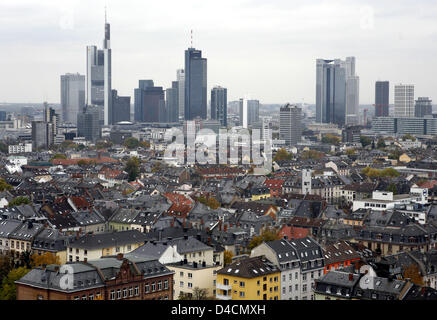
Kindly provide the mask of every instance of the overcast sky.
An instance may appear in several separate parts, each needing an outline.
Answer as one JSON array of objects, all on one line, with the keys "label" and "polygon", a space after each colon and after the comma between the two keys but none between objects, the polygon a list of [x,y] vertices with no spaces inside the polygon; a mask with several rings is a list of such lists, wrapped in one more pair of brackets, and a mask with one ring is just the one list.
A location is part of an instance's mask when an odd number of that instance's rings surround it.
[{"label": "overcast sky", "polygon": [[393,101],[393,83],[415,83],[417,96],[428,96],[437,102],[437,2],[428,0],[368,0],[364,1],[310,0],[223,0],[219,1],[203,0],[154,0],[96,0],[90,1],[36,0],[0,0],[0,102],[41,102],[45,100],[57,104],[60,100],[60,74],[77,72],[86,74],[86,45],[96,45],[101,48],[104,34],[104,6],[108,7],[108,19],[111,25],[112,69],[112,86],[122,95],[132,96],[139,79],[153,79],[157,86],[169,87],[176,78],[176,69],[184,67],[184,51],[190,44],[190,30],[194,29],[194,47],[201,50],[208,61],[208,91],[217,84],[228,88],[228,101],[235,100],[247,94],[263,103],[315,102],[315,59],[320,58],[332,59],[355,55],[357,61],[356,72],[360,77],[360,104],[374,103],[374,81],[388,79],[391,83],[390,101]]}]

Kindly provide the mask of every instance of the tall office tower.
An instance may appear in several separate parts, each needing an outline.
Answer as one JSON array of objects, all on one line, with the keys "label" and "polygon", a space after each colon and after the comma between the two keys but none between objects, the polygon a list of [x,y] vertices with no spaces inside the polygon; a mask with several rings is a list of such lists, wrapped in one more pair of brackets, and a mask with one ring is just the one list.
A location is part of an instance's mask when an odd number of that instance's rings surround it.
[{"label": "tall office tower", "polygon": [[48,149],[54,142],[53,127],[53,123],[42,121],[32,121],[32,145],[33,149],[37,149],[41,148],[44,149]]},{"label": "tall office tower", "polygon": [[388,117],[389,115],[389,81],[377,81],[375,84],[375,117]]},{"label": "tall office tower", "polygon": [[106,22],[106,16],[105,19],[105,37],[103,43],[103,50],[98,50],[96,46],[87,46],[87,104],[100,106],[100,122],[105,125],[111,124],[109,120],[110,120],[112,98],[111,79],[111,60],[110,37],[110,24]]},{"label": "tall office tower", "polygon": [[342,127],[346,123],[354,123],[358,122],[359,92],[359,78],[355,73],[355,57],[347,57],[345,61],[339,59],[331,60],[317,59],[316,64],[316,121],[320,123],[334,123]]},{"label": "tall office tower", "polygon": [[415,109],[415,117],[420,117],[422,118],[428,116],[432,116],[432,100],[431,100],[427,97],[418,97],[418,100],[416,100]]},{"label": "tall office tower", "polygon": [[259,122],[259,100],[249,100],[246,98],[242,98],[244,99],[240,99],[239,112],[240,121],[240,125],[244,128],[248,128],[248,126],[253,124],[254,123]]},{"label": "tall office tower", "polygon": [[180,117],[184,118],[185,108],[185,73],[184,69],[181,69],[177,70],[178,93],[179,114],[179,118]]},{"label": "tall office tower", "polygon": [[202,57],[202,52],[193,48],[188,48],[185,52],[185,109],[184,116],[185,120],[192,120],[198,117],[202,119],[207,119],[207,59]]},{"label": "tall office tower", "polygon": [[216,86],[211,91],[211,119],[219,121],[222,127],[227,127],[227,89],[219,86]]},{"label": "tall office tower", "polygon": [[0,121],[6,121],[6,114],[7,116],[6,112],[7,111],[0,111]]},{"label": "tall office tower", "polygon": [[165,93],[166,97],[165,101],[166,105],[167,121],[165,122],[178,122],[179,118],[179,90],[178,81],[173,81],[172,83],[172,87],[167,89],[166,89]]},{"label": "tall office tower", "polygon": [[135,107],[136,121],[141,122],[167,122],[167,117],[165,105],[165,95],[162,87],[155,87],[153,81],[154,80],[139,80],[139,88],[135,89]]},{"label": "tall office tower", "polygon": [[62,117],[62,121],[68,123],[76,124],[77,120],[77,115],[81,109],[82,110],[85,105],[85,76],[78,73],[74,74],[68,73],[61,76],[61,99]]},{"label": "tall office tower", "polygon": [[118,122],[125,121],[130,121],[130,109],[131,97],[127,96],[118,96],[118,94],[117,90],[112,90],[112,114],[110,114],[110,123],[113,124],[117,124]]},{"label": "tall office tower", "polygon": [[394,117],[414,117],[415,112],[414,103],[414,85],[409,85],[399,84],[395,86],[395,102]]},{"label": "tall office tower", "polygon": [[101,138],[100,110],[99,106],[88,105],[81,111],[83,112],[78,113],[77,126],[77,137],[83,137],[89,141],[95,141]]},{"label": "tall office tower", "polygon": [[48,103],[44,101],[44,112],[43,121],[46,123],[50,123],[53,125],[51,126],[52,130],[51,137],[53,137],[53,140],[57,133],[57,129],[59,125],[60,121],[59,116],[55,111],[53,108],[49,107]]},{"label": "tall office tower", "polygon": [[286,104],[286,105],[280,108],[280,139],[285,140],[285,144],[289,146],[293,146],[297,145],[297,143],[301,141],[302,129],[302,123],[301,125],[302,117],[302,109],[296,106],[291,106],[290,104]]}]

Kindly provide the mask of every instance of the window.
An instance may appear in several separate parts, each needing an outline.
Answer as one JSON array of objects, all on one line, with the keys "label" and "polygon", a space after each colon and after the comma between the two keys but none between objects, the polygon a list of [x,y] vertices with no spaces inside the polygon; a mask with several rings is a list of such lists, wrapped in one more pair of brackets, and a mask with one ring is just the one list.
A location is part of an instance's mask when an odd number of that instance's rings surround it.
[{"label": "window", "polygon": [[302,280],[305,281],[307,280],[307,274],[303,274],[302,276]]},{"label": "window", "polygon": [[244,287],[243,288],[245,287],[245,282],[244,281],[240,281],[240,284],[239,282],[240,287]]},{"label": "window", "polygon": [[147,282],[147,284],[145,284],[145,293],[149,293],[150,291],[150,286]]},{"label": "window", "polygon": [[76,249],[76,253],[78,256],[79,252],[79,249]]},{"label": "window", "polygon": [[84,255],[87,255],[87,250],[84,250]]},{"label": "window", "polygon": [[130,252],[131,248],[131,245],[128,245],[127,247],[127,251],[128,249]]},{"label": "window", "polygon": [[161,291],[162,289],[162,281],[158,281],[158,291]]},{"label": "window", "polygon": [[74,299],[75,300],[79,300],[79,296],[75,296]]},{"label": "window", "polygon": [[156,284],[154,281],[151,286],[152,290],[152,292],[155,292],[156,290]]},{"label": "window", "polygon": [[164,288],[165,290],[168,289],[168,280],[165,280],[164,283]]},{"label": "window", "polygon": [[132,297],[133,297],[133,287],[130,287],[129,290],[129,296]]},{"label": "window", "polygon": [[139,286],[135,286],[135,296],[138,296],[139,294]]},{"label": "window", "polygon": [[92,294],[89,295],[89,300],[94,300],[94,295]]},{"label": "window", "polygon": [[119,253],[120,251],[120,247],[116,247],[116,252]]},{"label": "window", "polygon": [[118,289],[117,292],[117,299],[121,299],[121,289]]},{"label": "window", "polygon": [[192,288],[192,283],[188,282],[188,288]]},{"label": "window", "polygon": [[292,286],[290,284],[289,289],[290,294],[292,291]]},{"label": "window", "polygon": [[111,290],[110,297],[111,300],[115,300],[115,291],[113,290]]},{"label": "window", "polygon": [[100,291],[99,293],[98,291],[96,294],[96,299],[100,299],[101,295]]},{"label": "window", "polygon": [[304,284],[303,283],[302,292],[307,292],[307,286],[308,285]]},{"label": "window", "polygon": [[128,295],[127,288],[124,288],[123,291],[123,298],[127,298]]},{"label": "window", "polygon": [[298,291],[299,289],[299,285],[297,284],[295,284],[295,290]]},{"label": "window", "polygon": [[239,295],[241,297],[245,297],[245,292],[241,292],[240,290]]},{"label": "window", "polygon": [[298,272],[295,272],[295,278],[297,281],[298,277]]},{"label": "window", "polygon": [[184,276],[184,272],[180,272],[180,277],[183,277]]},{"label": "window", "polygon": [[192,278],[192,273],[188,273],[188,278]]},{"label": "window", "polygon": [[82,298],[82,300],[87,300],[87,296],[85,295],[83,295]]},{"label": "window", "polygon": [[184,286],[184,282],[182,281],[180,281],[180,287],[183,287]]}]

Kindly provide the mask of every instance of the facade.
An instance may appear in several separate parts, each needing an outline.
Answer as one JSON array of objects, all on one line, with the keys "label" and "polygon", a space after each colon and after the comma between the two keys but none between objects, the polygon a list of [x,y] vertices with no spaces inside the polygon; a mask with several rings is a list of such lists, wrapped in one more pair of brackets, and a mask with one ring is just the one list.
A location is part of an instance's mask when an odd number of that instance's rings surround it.
[{"label": "facade", "polygon": [[78,114],[77,127],[77,137],[83,137],[89,141],[95,141],[101,138],[101,131],[100,112],[100,108],[97,106],[86,106],[81,113]]},{"label": "facade", "polygon": [[85,104],[85,76],[78,73],[74,74],[68,73],[61,76],[61,99],[62,117],[62,121],[74,124],[78,123],[77,122],[77,114],[84,108]]},{"label": "facade", "polygon": [[334,123],[342,127],[346,123],[357,123],[358,119],[359,91],[359,78],[355,74],[355,57],[347,57],[345,61],[339,59],[331,60],[317,59],[316,64],[316,121],[319,123]]},{"label": "facade", "polygon": [[414,103],[414,85],[409,85],[399,84],[395,86],[395,97],[394,95],[395,103],[394,116],[399,118],[404,117],[409,118],[414,117],[415,112]]},{"label": "facade", "polygon": [[135,121],[142,122],[166,122],[165,101],[165,95],[162,87],[155,87],[153,81],[154,80],[139,80],[139,88],[135,89]]},{"label": "facade", "polygon": [[43,121],[32,121],[32,145],[33,149],[37,149],[41,148],[46,149],[50,147],[53,143],[54,139],[53,134],[53,124],[51,123],[47,123]]},{"label": "facade", "polygon": [[185,52],[185,110],[184,114],[185,120],[192,120],[198,117],[202,119],[207,119],[207,59],[202,57],[202,52],[193,48],[188,48]]},{"label": "facade", "polygon": [[288,104],[280,108],[280,139],[285,141],[287,146],[295,146],[301,141],[302,129],[302,123],[301,125],[302,117],[302,109],[296,106],[292,106]]},{"label": "facade", "polygon": [[259,122],[259,100],[250,100],[246,98],[244,98],[239,100],[239,110],[240,124],[243,128],[247,128],[251,125],[255,123]]},{"label": "facade", "polygon": [[422,118],[428,116],[432,116],[432,100],[431,100],[427,97],[419,97],[417,101],[416,99],[415,110],[415,117],[419,117]]},{"label": "facade", "polygon": [[112,52],[110,48],[110,24],[105,22],[105,37],[103,43],[103,49],[99,50],[98,51],[97,46],[87,46],[87,72],[86,79],[87,105],[94,105],[99,106],[100,123],[103,125],[109,125],[110,115],[112,112],[112,98],[111,75],[112,70],[111,61],[111,56]]},{"label": "facade", "polygon": [[179,117],[180,117],[184,118],[185,108],[185,73],[184,69],[178,69],[177,72],[178,92],[179,115]]},{"label": "facade", "polygon": [[177,81],[173,81],[172,83],[172,87],[165,90],[165,96],[166,110],[167,118],[166,122],[178,122],[179,118],[179,85]]},{"label": "facade", "polygon": [[218,87],[214,87],[211,91],[211,119],[219,121],[222,127],[227,127],[227,89],[219,86]]},{"label": "facade", "polygon": [[23,144],[14,145],[10,145],[9,144],[8,149],[9,154],[28,153],[32,152],[32,143],[25,143]]},{"label": "facade", "polygon": [[117,90],[112,90],[112,113],[110,114],[109,121],[110,124],[116,124],[119,122],[126,121],[130,121],[130,113],[131,97],[125,96],[118,96],[118,94]]},{"label": "facade", "polygon": [[220,300],[280,300],[280,270],[272,263],[263,257],[252,257],[239,261],[235,262],[225,267],[217,272],[216,291],[216,298]]},{"label": "facade", "polygon": [[[17,292],[17,300],[173,300],[173,273],[167,268],[154,259],[140,258],[125,259],[121,254],[114,257],[107,257],[91,261],[71,263],[62,265],[49,265],[45,267],[38,267],[33,269],[27,274],[16,282]],[[66,287],[61,284],[74,280],[73,287]],[[74,277],[71,279],[65,279],[65,269]]]},{"label": "facade", "polygon": [[437,135],[437,118],[416,118],[412,117],[408,118],[400,117],[402,118],[384,117],[380,117],[373,119],[372,124],[372,131],[376,133],[383,134],[396,134],[403,135],[407,134],[416,135]]},{"label": "facade", "polygon": [[375,84],[375,117],[388,117],[389,115],[389,81],[377,81]]},{"label": "facade", "polygon": [[342,130],[342,142],[349,143],[358,143],[360,142],[361,132],[361,127],[359,126],[346,126],[346,128]]}]

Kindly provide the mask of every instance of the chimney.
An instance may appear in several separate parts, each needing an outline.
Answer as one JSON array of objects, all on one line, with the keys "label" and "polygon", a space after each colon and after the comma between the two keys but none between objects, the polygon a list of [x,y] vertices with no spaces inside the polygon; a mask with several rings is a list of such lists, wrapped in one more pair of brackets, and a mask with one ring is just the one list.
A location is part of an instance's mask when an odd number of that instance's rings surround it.
[{"label": "chimney", "polygon": [[353,274],[351,273],[349,273],[349,281],[353,281]]},{"label": "chimney", "polygon": [[76,231],[76,234],[75,239],[78,240],[79,238],[79,231]]},{"label": "chimney", "polygon": [[117,256],[117,260],[122,260],[123,258],[123,254],[122,253],[118,253]]},{"label": "chimney", "polygon": [[84,261],[84,263],[87,263],[87,258],[85,256]]}]

